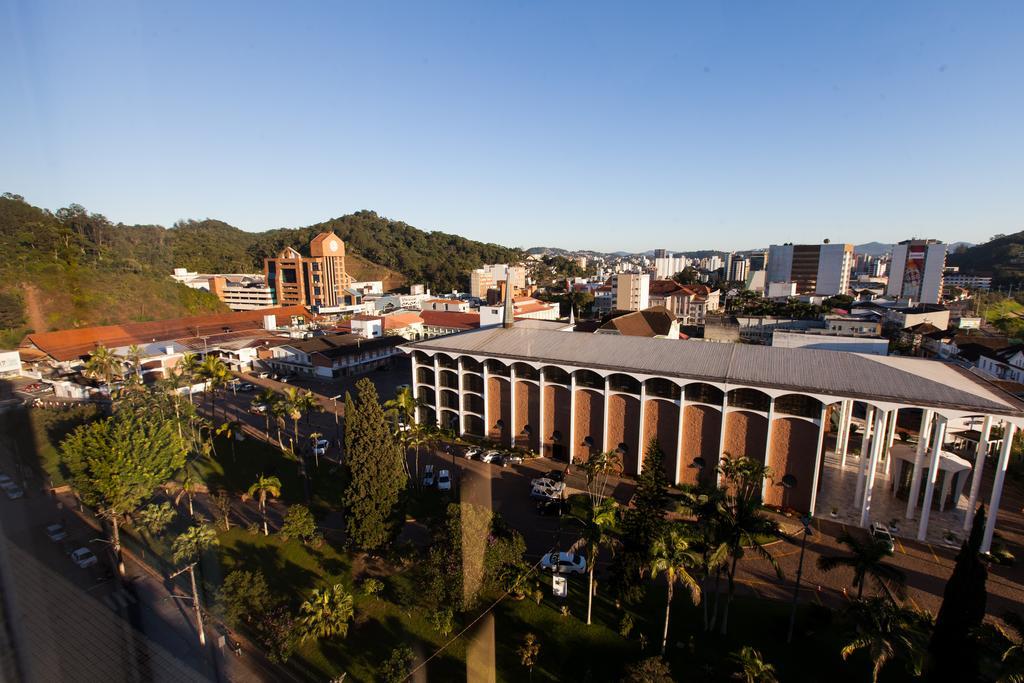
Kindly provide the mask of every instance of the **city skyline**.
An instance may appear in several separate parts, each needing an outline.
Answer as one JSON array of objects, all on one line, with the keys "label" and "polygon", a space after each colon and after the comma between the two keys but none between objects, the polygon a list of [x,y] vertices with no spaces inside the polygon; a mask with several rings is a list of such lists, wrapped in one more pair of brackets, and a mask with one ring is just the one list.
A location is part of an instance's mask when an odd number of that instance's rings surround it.
[{"label": "city skyline", "polygon": [[887,8],[799,6],[743,9],[655,7],[632,13],[608,5],[588,5],[586,14],[568,8],[393,5],[388,8],[313,6],[285,15],[268,5],[142,7],[7,3],[0,58],[14,78],[0,121],[12,134],[0,172],[0,188],[52,208],[76,202],[130,225],[212,217],[250,231],[309,224],[365,208],[419,227],[503,244],[638,252],[669,244],[674,249],[745,249],[762,242],[895,241],[915,236],[976,242],[1023,228],[1014,180],[1021,176],[1024,147],[1016,119],[1023,97],[1012,85],[1024,49],[1016,34],[1024,8],[1010,3],[979,8],[913,3]]}]

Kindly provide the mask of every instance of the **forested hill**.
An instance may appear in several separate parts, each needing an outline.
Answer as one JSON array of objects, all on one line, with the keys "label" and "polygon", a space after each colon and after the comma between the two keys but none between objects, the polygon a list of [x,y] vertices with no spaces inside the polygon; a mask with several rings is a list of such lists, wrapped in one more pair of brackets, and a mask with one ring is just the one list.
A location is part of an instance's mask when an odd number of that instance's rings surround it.
[{"label": "forested hill", "polygon": [[997,286],[1019,284],[1024,278],[1024,231],[1008,235],[998,235],[988,242],[950,253],[947,257],[947,265],[959,267],[963,273],[992,276]]},{"label": "forested hill", "polygon": [[0,261],[0,347],[13,345],[26,331],[154,319],[220,310],[224,307],[212,296],[174,283],[169,276],[175,266],[203,272],[262,272],[262,260],[289,245],[305,253],[314,234],[332,228],[348,245],[347,270],[357,279],[384,280],[386,288],[419,281],[439,291],[468,287],[468,270],[490,262],[503,262],[522,257],[518,250],[472,241],[450,234],[423,231],[365,210],[308,227],[250,233],[218,220],[182,221],[172,226],[114,224],[100,214],[75,205],[52,212],[28,204],[18,195],[5,194],[0,199]]}]

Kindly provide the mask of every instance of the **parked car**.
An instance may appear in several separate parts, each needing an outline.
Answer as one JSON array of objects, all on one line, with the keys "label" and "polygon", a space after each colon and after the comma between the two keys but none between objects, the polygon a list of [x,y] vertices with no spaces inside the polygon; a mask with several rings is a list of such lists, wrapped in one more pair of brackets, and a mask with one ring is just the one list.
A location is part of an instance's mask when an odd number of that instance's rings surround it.
[{"label": "parked car", "polygon": [[58,542],[67,538],[68,534],[62,524],[53,524],[46,527],[46,534],[51,541]]},{"label": "parked car", "polygon": [[325,455],[329,447],[330,443],[327,439],[321,438],[317,439],[313,446],[313,451],[314,455],[319,456]]},{"label": "parked car", "polygon": [[889,553],[893,553],[895,549],[894,541],[892,535],[884,524],[875,522],[871,524],[870,533],[873,539],[884,544]]},{"label": "parked car", "polygon": [[241,392],[251,392],[255,390],[255,385],[251,383],[247,382],[243,382],[237,385],[237,390]]},{"label": "parked car", "polygon": [[81,547],[71,552],[71,559],[77,566],[84,569],[98,564],[98,559],[92,551],[85,547]]},{"label": "parked car", "polygon": [[249,411],[250,413],[258,415],[264,415],[267,411],[267,404],[260,403],[250,406]]},{"label": "parked car", "polygon": [[433,486],[435,482],[434,467],[432,464],[425,465],[423,478],[422,482],[424,487],[428,487]]},{"label": "parked car", "polygon": [[538,485],[532,486],[531,490],[530,497],[534,499],[544,500],[553,499],[562,499],[564,491],[564,485],[558,484],[554,486]]},{"label": "parked car", "polygon": [[557,573],[564,574],[583,574],[586,570],[586,561],[583,555],[576,553],[572,553],[559,552],[545,555],[541,561],[541,568],[547,570]]},{"label": "parked car", "polygon": [[494,463],[499,462],[502,455],[500,451],[494,450],[488,450],[481,455],[480,460],[485,463]]},{"label": "parked car", "polygon": [[483,451],[480,447],[472,446],[467,448],[464,454],[464,458],[471,460],[480,456]]},{"label": "parked car", "polygon": [[547,498],[539,501],[536,506],[537,511],[540,515],[549,516],[561,516],[570,510],[568,502],[560,499]]},{"label": "parked car", "polygon": [[551,488],[557,488],[564,489],[564,482],[544,476],[544,477],[535,478],[531,480],[531,486],[535,487],[539,486]]},{"label": "parked car", "polygon": [[24,490],[19,486],[13,482],[2,487],[8,498],[12,500],[18,499],[24,496]]},{"label": "parked car", "polygon": [[446,469],[441,470],[437,478],[437,487],[439,491],[447,491],[451,489],[451,480],[449,471]]},{"label": "parked car", "polygon": [[280,376],[279,381],[282,383],[289,383],[290,381],[290,376],[288,375],[284,375]]},{"label": "parked car", "polygon": [[515,453],[510,453],[505,455],[501,459],[501,463],[502,467],[507,467],[514,464],[518,465],[524,463],[524,459],[521,454]]},{"label": "parked car", "polygon": [[565,477],[565,472],[562,470],[549,470],[542,478],[557,482],[563,482]]},{"label": "parked car", "polygon": [[265,371],[260,371],[256,373],[255,372],[255,376],[262,379],[266,379],[270,377],[270,373],[269,373]]}]

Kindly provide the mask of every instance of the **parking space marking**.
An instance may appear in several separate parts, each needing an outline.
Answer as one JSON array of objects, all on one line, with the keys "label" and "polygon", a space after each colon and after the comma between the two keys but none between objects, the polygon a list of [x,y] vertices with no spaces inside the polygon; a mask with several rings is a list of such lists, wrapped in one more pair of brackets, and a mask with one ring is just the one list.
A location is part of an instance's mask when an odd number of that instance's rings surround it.
[{"label": "parking space marking", "polygon": [[926,542],[925,544],[931,554],[933,558],[936,563],[940,563],[940,559],[934,551],[934,550],[931,544]]},{"label": "parking space marking", "polygon": [[895,541],[897,548],[899,552],[905,554],[909,554],[904,547],[899,538],[900,537],[895,537]]}]

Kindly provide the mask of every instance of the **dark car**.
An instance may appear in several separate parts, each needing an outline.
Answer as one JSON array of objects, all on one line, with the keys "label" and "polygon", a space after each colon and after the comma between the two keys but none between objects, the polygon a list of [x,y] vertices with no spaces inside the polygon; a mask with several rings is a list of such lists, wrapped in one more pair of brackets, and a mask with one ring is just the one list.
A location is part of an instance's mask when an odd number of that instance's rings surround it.
[{"label": "dark car", "polygon": [[550,470],[542,477],[558,482],[563,482],[564,480],[565,474],[563,470]]},{"label": "dark car", "polygon": [[537,511],[540,515],[549,516],[561,516],[568,512],[569,506],[567,501],[559,499],[549,499],[538,502],[536,506]]}]

